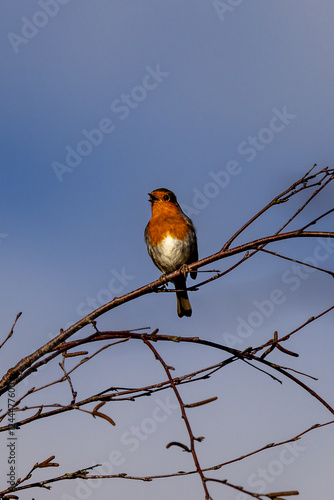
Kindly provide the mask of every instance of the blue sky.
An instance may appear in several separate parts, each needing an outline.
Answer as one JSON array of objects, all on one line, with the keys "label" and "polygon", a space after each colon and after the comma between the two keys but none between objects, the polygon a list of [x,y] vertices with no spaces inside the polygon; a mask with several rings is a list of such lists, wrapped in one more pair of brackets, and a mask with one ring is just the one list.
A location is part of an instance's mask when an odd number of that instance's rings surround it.
[{"label": "blue sky", "polygon": [[[333,1],[306,0],[299,2],[174,0],[108,1],[13,0],[0,4],[1,68],[1,212],[0,227],[2,327],[4,337],[19,310],[24,312],[11,342],[6,346],[1,363],[6,368],[81,317],[81,313],[157,278],[159,274],[147,255],[142,233],[151,214],[147,193],[160,186],[172,189],[197,228],[200,258],[217,251],[241,225],[314,164],[330,167],[333,158],[334,70]],[[237,339],[236,348],[263,343],[276,330],[287,332],[331,305],[332,284],[328,275],[298,273],[291,263],[262,254],[225,278],[190,295],[194,315],[189,320],[177,318],[174,294],[153,294],[123,306],[101,318],[100,327],[113,330],[149,326],[167,334],[195,335],[212,340]],[[188,388],[188,397],[219,395],[219,402],[190,414],[196,428],[207,437],[201,451],[204,462],[221,461],[271,441],[283,439],[331,416],[299,389],[286,382],[282,387],[254,371],[235,366],[225,370],[210,383]],[[134,424],[150,418],[160,403],[155,400],[110,410],[118,425],[110,431],[105,422],[91,422],[89,415],[61,417],[19,431],[20,475],[32,464],[55,453],[66,471],[109,458],[112,449],[123,449],[126,469],[144,472],[191,468],[191,461],[180,452],[163,448],[169,440],[185,439],[185,434],[176,409],[134,453],[120,439]],[[292,463],[265,485],[269,492],[298,487],[306,500],[319,496],[328,497],[333,487],[328,461],[332,431],[329,427],[306,437]],[[84,389],[111,377],[121,386],[164,377],[143,346],[126,344],[103,356],[93,372],[76,381]],[[330,316],[307,328],[290,346],[301,354],[293,366],[320,378],[311,385],[329,399],[332,393],[331,334],[333,321]],[[97,499],[115,489],[115,495],[137,498],[168,498],[177,486],[180,498],[202,499],[202,492],[197,478],[168,483],[143,484],[104,483],[88,490],[87,498]],[[180,373],[218,360],[217,354],[167,344],[160,349]],[[268,468],[281,452],[277,450],[221,473],[237,483],[246,485],[260,467]],[[281,291],[281,301],[244,340],[236,333],[263,301],[272,299],[274,290]],[[280,205],[243,236],[251,239],[271,233],[285,222],[289,209]],[[280,244],[274,247],[297,259],[318,256],[319,241]],[[309,208],[306,218],[331,207],[332,188]],[[75,487],[69,483],[56,486],[44,498],[76,497]],[[333,251],[326,247],[324,265],[333,269]],[[73,453],[68,453],[59,433],[73,444]],[[228,499],[238,498],[235,491],[224,491]],[[40,386],[48,374],[35,375]],[[332,228],[333,217],[320,227]],[[214,265],[222,270],[230,263],[220,262]],[[6,467],[3,445],[0,456]],[[291,362],[278,356],[277,362]]]}]

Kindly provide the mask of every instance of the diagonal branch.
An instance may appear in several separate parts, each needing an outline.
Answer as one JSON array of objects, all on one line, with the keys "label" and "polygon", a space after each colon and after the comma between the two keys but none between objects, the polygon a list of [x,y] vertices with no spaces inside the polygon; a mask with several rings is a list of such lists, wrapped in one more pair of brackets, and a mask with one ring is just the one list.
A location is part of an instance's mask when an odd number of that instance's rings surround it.
[{"label": "diagonal branch", "polygon": [[183,402],[179,392],[170,373],[170,369],[157,351],[147,339],[144,335],[143,337],[143,341],[149,348],[163,367],[169,380],[171,386],[178,401],[181,410],[182,416],[188,432],[190,440],[190,450],[198,473],[201,478],[206,500],[212,500],[207,489],[206,480],[199,462],[195,448],[195,439],[198,440],[201,438],[195,438],[193,434],[191,426],[185,410],[185,406]]},{"label": "diagonal branch", "polygon": [[[61,330],[59,335],[47,343],[30,355],[21,360],[5,374],[0,382],[0,395],[6,391],[9,384],[19,376],[23,378],[22,374],[34,363],[48,353],[56,348],[67,339],[105,313],[119,306],[135,299],[141,296],[151,293],[159,288],[163,282],[165,283],[171,281],[182,273],[180,269],[148,284],[113,300],[97,309],[77,322],[66,330]],[[261,245],[294,238],[305,237],[309,238],[320,237],[325,237],[334,238],[334,232],[326,231],[312,231],[304,232],[299,230],[286,233],[264,237],[228,250],[222,250],[208,257],[202,259],[188,266],[189,271],[191,271],[230,256],[246,252],[250,250],[256,250]]]},{"label": "diagonal branch", "polygon": [[[326,167],[315,174],[309,175],[316,166],[316,164],[300,179],[292,184],[292,185],[277,196],[261,210],[242,226],[225,244],[221,250],[227,250],[235,239],[248,227],[267,211],[275,205],[288,201],[290,197],[305,189],[308,189],[316,185],[320,185],[321,187],[313,193],[307,202],[290,218],[288,222],[281,227],[276,234],[280,233],[306,206],[327,184],[333,180],[334,176],[334,170],[331,170]],[[311,180],[322,174],[324,174],[321,180],[314,184],[307,184]],[[326,183],[322,186],[323,179],[330,176]],[[300,186],[298,190],[295,189]]]},{"label": "diagonal branch", "polygon": [[11,337],[13,335],[15,326],[19,318],[22,314],[22,312],[21,312],[17,314],[16,318],[12,327],[8,335],[2,343],[1,342],[0,349],[4,346],[4,345]]}]

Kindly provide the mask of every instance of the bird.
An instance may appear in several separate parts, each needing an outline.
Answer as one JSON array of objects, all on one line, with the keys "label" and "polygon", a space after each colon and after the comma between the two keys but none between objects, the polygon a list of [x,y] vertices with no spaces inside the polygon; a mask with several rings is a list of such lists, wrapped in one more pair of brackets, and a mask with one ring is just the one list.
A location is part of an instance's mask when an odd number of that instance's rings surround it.
[{"label": "bird", "polygon": [[[182,210],[175,195],[171,190],[164,188],[158,188],[149,193],[149,201],[151,204],[151,218],[146,226],[144,236],[148,252],[154,264],[164,275],[175,271],[183,266],[186,266],[198,260],[198,250],[196,232],[195,228],[191,220]],[[192,310],[189,300],[186,288],[186,271],[173,279],[176,291],[177,303],[177,313],[180,318],[184,316],[189,317],[192,315]],[[197,275],[197,271],[190,271],[191,279],[195,279]]]}]

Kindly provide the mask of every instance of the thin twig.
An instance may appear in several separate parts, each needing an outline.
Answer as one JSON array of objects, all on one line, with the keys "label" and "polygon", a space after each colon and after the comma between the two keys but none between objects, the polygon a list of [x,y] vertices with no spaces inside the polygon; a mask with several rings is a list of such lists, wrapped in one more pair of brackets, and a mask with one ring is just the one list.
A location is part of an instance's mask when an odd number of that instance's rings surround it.
[{"label": "thin twig", "polygon": [[19,312],[17,315],[12,327],[8,335],[2,343],[1,342],[0,349],[4,346],[4,345],[10,338],[13,335],[15,326],[19,318],[22,314],[22,312]]},{"label": "thin twig", "polygon": [[212,500],[206,485],[206,479],[204,475],[198,459],[195,447],[195,440],[190,423],[185,410],[185,406],[178,390],[170,373],[170,370],[167,365],[162,358],[153,345],[149,342],[145,336],[143,336],[143,341],[149,348],[163,367],[170,382],[170,384],[178,401],[181,410],[182,416],[188,432],[190,440],[190,450],[198,473],[201,478],[206,500]]},{"label": "thin twig", "polygon": [[334,272],[331,271],[326,269],[315,266],[297,259],[291,258],[283,255],[276,252],[271,251],[261,247],[260,251],[280,258],[286,260],[303,265],[303,266],[311,268],[328,274],[333,277],[334,277]]}]

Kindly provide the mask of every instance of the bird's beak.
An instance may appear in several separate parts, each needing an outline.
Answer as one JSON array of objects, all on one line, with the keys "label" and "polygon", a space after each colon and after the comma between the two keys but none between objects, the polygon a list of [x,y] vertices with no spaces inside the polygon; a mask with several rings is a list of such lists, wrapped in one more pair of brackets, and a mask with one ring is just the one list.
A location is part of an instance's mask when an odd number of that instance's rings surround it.
[{"label": "bird's beak", "polygon": [[150,198],[148,201],[151,203],[153,203],[159,199],[154,195],[152,193],[148,193],[148,194]]}]

